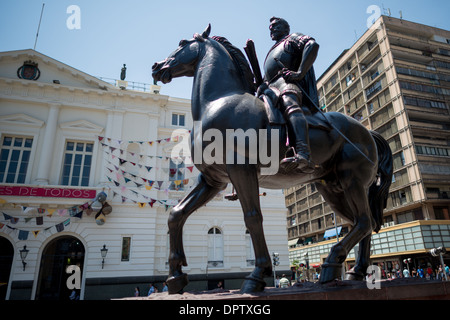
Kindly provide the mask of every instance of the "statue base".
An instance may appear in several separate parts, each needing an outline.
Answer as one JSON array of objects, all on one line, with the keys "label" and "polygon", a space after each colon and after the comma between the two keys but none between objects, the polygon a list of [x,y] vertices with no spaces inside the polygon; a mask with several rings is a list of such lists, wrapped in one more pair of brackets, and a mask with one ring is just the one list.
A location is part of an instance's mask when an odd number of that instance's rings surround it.
[{"label": "statue base", "polygon": [[125,90],[127,88],[128,84],[128,82],[123,80],[116,80],[116,86],[123,90]]},{"label": "statue base", "polygon": [[[419,278],[401,278],[403,279],[385,280],[381,280],[371,289],[370,290],[366,281],[335,281],[324,284],[309,282],[299,283],[287,288],[281,288],[267,287],[263,292],[250,294],[241,294],[239,290],[229,290],[217,289],[208,291],[188,292],[181,294],[170,295],[166,292],[153,294],[149,297],[125,298],[127,300],[139,299],[148,300],[248,300],[256,301],[261,300],[375,300],[450,300],[450,281],[427,280]],[[375,286],[379,284],[379,288]]]}]

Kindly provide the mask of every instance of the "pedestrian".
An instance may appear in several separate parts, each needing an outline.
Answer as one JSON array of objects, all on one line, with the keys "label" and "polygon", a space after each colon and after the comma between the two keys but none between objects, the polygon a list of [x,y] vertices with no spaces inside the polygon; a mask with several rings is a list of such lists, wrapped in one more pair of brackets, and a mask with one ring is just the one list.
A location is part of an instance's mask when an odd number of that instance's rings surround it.
[{"label": "pedestrian", "polygon": [[280,288],[286,288],[290,286],[290,281],[287,279],[285,274],[283,274],[281,279],[280,280]]},{"label": "pedestrian", "polygon": [[280,287],[280,279],[278,275],[276,277],[275,283],[275,287],[278,288]]},{"label": "pedestrian", "polygon": [[438,280],[439,280],[443,281],[444,279],[443,270],[442,265],[439,265],[437,272],[437,274]]},{"label": "pedestrian", "polygon": [[417,271],[418,274],[420,278],[424,278],[424,271],[422,267],[420,266],[418,270]]},{"label": "pedestrian", "polygon": [[428,280],[432,280],[433,278],[433,270],[430,265],[429,267],[428,265],[427,272],[427,276],[428,274],[427,278]]},{"label": "pedestrian", "polygon": [[217,285],[217,288],[220,289],[224,289],[224,286],[222,281],[219,281]]},{"label": "pedestrian", "polygon": [[168,291],[168,287],[166,282],[163,282],[163,287],[162,292],[167,292]]},{"label": "pedestrian", "polygon": [[410,273],[408,269],[405,267],[403,271],[403,276],[404,278],[408,278],[410,277]]},{"label": "pedestrian", "polygon": [[447,280],[449,280],[450,276],[450,269],[448,265],[444,264],[444,270],[447,277]]},{"label": "pedestrian", "polygon": [[140,291],[139,287],[135,287],[135,291],[134,295],[135,297],[139,297],[140,295]]},{"label": "pedestrian", "polygon": [[149,296],[153,293],[155,292],[155,286],[154,288],[153,283],[150,283],[149,287],[150,287],[148,292],[148,296]]}]

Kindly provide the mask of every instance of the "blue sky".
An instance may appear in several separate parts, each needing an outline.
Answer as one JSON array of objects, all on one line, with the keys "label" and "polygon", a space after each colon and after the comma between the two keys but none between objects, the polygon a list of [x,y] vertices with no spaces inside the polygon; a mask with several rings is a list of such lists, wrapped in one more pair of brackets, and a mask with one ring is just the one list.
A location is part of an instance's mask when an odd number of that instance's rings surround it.
[{"label": "blue sky", "polygon": [[[312,1],[288,0],[228,0],[224,1],[210,0],[170,0],[166,1],[142,0],[0,0],[0,52],[33,48],[43,1],[45,6],[36,50],[91,75],[119,79],[122,65],[127,64],[127,81],[152,83],[151,70],[153,63],[164,59],[175,49],[181,39],[190,38],[196,32],[202,32],[209,22],[212,26],[211,34],[227,37],[235,46],[242,48],[248,38],[254,39],[260,64],[273,43],[269,36],[268,26],[270,16],[281,16],[290,23],[292,32],[300,32],[313,36],[321,46],[315,65],[316,73],[318,78],[343,50],[350,47],[367,29],[367,21],[375,12],[367,12],[368,6],[377,5],[382,13],[389,8],[393,17],[398,17],[401,9],[404,19],[450,30],[450,0],[413,0],[407,1],[377,0],[316,0]],[[190,98],[192,78],[178,78],[162,87],[161,93],[175,97]],[[80,29],[69,29],[65,23],[71,14],[66,11],[71,4],[80,7]]]}]

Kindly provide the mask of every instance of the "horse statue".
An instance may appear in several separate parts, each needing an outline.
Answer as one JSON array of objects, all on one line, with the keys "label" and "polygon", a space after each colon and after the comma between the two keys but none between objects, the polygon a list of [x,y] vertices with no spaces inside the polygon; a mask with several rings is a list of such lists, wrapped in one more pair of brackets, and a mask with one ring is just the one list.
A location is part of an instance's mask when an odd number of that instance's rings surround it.
[{"label": "horse statue", "polygon": [[[375,132],[368,130],[356,120],[343,114],[335,112],[320,112],[307,116],[309,123],[327,123],[333,126],[309,125],[311,156],[316,166],[314,172],[306,174],[298,171],[286,172],[280,169],[270,174],[260,173],[268,167],[258,158],[253,157],[248,142],[245,146],[245,155],[238,145],[218,153],[224,161],[199,161],[195,151],[193,157],[195,166],[200,172],[198,183],[183,200],[171,209],[168,220],[170,242],[168,287],[170,295],[181,292],[188,283],[188,278],[181,268],[188,265],[183,247],[182,228],[190,214],[205,204],[232,182],[243,211],[245,224],[251,236],[255,255],[255,268],[245,279],[241,288],[242,293],[262,292],[266,284],[263,278],[272,276],[272,263],[263,232],[263,219],[259,197],[259,187],[270,189],[281,189],[312,182],[335,213],[352,223],[352,229],[342,240],[333,246],[322,266],[320,282],[327,283],[341,276],[342,265],[351,249],[359,242],[359,252],[355,267],[347,272],[346,280],[363,280],[369,265],[371,234],[379,231],[392,177],[392,153],[385,139]],[[285,126],[271,122],[264,102],[256,96],[252,72],[244,55],[223,37],[210,37],[211,25],[201,34],[195,34],[191,40],[181,40],[177,49],[166,59],[153,65],[152,74],[155,81],[170,82],[174,77],[193,76],[193,84],[191,106],[193,119],[197,126],[190,134],[190,149],[204,151],[214,142],[202,137],[202,133],[210,129],[225,136],[228,130],[267,132],[266,136],[258,134],[256,144],[266,143],[270,152],[279,155],[278,162],[289,148],[286,144],[288,134]],[[231,161],[240,157],[245,161]]]}]

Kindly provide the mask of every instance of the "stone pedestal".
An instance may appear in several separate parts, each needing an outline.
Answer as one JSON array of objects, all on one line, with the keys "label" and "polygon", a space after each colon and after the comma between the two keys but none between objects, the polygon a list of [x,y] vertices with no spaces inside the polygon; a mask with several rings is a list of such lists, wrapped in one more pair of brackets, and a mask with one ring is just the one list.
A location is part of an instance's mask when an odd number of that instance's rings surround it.
[{"label": "stone pedestal", "polygon": [[127,88],[128,84],[128,82],[123,80],[116,80],[116,86],[123,90],[125,90]]},{"label": "stone pedestal", "polygon": [[149,297],[135,298],[126,298],[130,299],[167,300],[249,300],[253,301],[266,300],[276,301],[277,300],[450,300],[450,282],[410,278],[406,279],[384,280],[380,282],[380,289],[368,289],[366,282],[354,281],[345,281],[333,282],[323,285],[317,283],[307,282],[295,285],[291,287],[283,289],[270,287],[265,289],[264,292],[252,294],[242,294],[237,290],[217,290],[197,292],[186,292],[182,294],[170,295],[166,293],[161,293],[153,294]]}]

